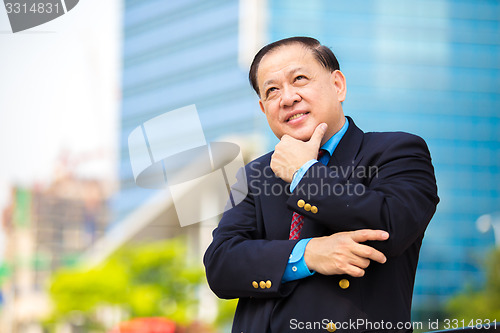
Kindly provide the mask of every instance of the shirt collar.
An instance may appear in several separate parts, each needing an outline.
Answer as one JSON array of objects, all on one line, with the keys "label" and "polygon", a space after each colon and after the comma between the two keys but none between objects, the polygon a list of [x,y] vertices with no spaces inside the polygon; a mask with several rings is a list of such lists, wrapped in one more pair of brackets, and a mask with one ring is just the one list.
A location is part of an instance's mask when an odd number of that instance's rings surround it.
[{"label": "shirt collar", "polygon": [[327,150],[331,157],[337,146],[344,135],[348,129],[349,123],[347,118],[345,118],[345,123],[342,128],[329,139],[325,144],[321,146],[321,149]]}]

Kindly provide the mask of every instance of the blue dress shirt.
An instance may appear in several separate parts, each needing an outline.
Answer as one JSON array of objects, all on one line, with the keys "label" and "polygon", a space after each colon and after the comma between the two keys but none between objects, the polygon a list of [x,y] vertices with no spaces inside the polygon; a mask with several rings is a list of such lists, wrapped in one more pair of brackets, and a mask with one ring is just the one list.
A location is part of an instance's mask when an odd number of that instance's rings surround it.
[{"label": "blue dress shirt", "polygon": [[[303,239],[298,242],[293,249],[283,275],[282,280],[283,283],[307,277],[314,274],[314,271],[310,271],[305,262],[304,255],[305,249],[307,244],[312,238]],[[327,164],[335,149],[347,130],[349,124],[346,117],[344,126],[326,142],[321,148],[327,151],[319,160],[322,164],[327,165]],[[304,164],[295,174],[290,185],[290,190],[293,192],[309,168],[314,164],[318,162],[316,159],[311,159]]]}]

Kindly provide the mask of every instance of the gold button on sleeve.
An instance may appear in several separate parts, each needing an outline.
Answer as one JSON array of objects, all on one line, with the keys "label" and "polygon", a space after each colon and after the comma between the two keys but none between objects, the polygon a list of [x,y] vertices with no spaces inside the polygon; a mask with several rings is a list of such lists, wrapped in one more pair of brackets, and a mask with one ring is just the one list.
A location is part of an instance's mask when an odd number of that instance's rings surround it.
[{"label": "gold button on sleeve", "polygon": [[267,289],[271,288],[272,284],[273,283],[269,280],[267,280],[265,284]]},{"label": "gold button on sleeve", "polygon": [[252,285],[254,288],[258,288],[259,286],[259,285],[255,280],[254,282],[253,280]]},{"label": "gold button on sleeve", "polygon": [[318,212],[318,208],[315,206],[311,206],[311,212],[315,214]]},{"label": "gold button on sleeve", "polygon": [[310,211],[311,209],[311,205],[308,203],[304,205],[304,209],[307,211]]},{"label": "gold button on sleeve", "polygon": [[266,282],[262,281],[260,281],[260,287],[261,289],[265,289],[266,287]]},{"label": "gold button on sleeve", "polygon": [[299,201],[298,199],[297,206],[300,208],[304,207],[305,203],[305,201],[301,199]]},{"label": "gold button on sleeve", "polygon": [[329,322],[326,328],[328,332],[334,332],[336,331],[336,327],[334,323],[333,322]]},{"label": "gold button on sleeve", "polygon": [[339,281],[339,285],[342,289],[346,289],[348,288],[350,283],[349,284],[349,280],[345,279],[343,279]]}]

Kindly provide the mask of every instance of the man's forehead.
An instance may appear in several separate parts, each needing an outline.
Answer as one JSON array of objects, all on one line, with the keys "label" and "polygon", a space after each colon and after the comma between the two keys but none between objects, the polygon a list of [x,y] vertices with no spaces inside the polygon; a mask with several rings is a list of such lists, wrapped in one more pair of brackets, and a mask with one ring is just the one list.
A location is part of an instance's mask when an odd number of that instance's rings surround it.
[{"label": "man's forehead", "polygon": [[273,76],[281,73],[288,74],[294,73],[301,70],[306,70],[311,67],[320,65],[317,60],[309,49],[299,44],[280,46],[278,49],[272,51],[264,56],[261,61],[258,68],[257,75],[258,81],[265,80],[264,83],[272,82]]}]

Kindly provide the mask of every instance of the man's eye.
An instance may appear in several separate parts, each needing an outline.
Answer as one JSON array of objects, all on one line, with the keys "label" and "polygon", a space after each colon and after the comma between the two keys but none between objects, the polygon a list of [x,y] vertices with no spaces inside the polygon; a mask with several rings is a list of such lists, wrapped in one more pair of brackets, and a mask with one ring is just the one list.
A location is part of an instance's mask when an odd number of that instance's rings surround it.
[{"label": "man's eye", "polygon": [[278,89],[276,87],[272,87],[266,90],[266,96],[267,96],[274,91]]},{"label": "man's eye", "polygon": [[296,81],[299,80],[306,79],[306,77],[302,75],[298,75],[295,79]]}]

